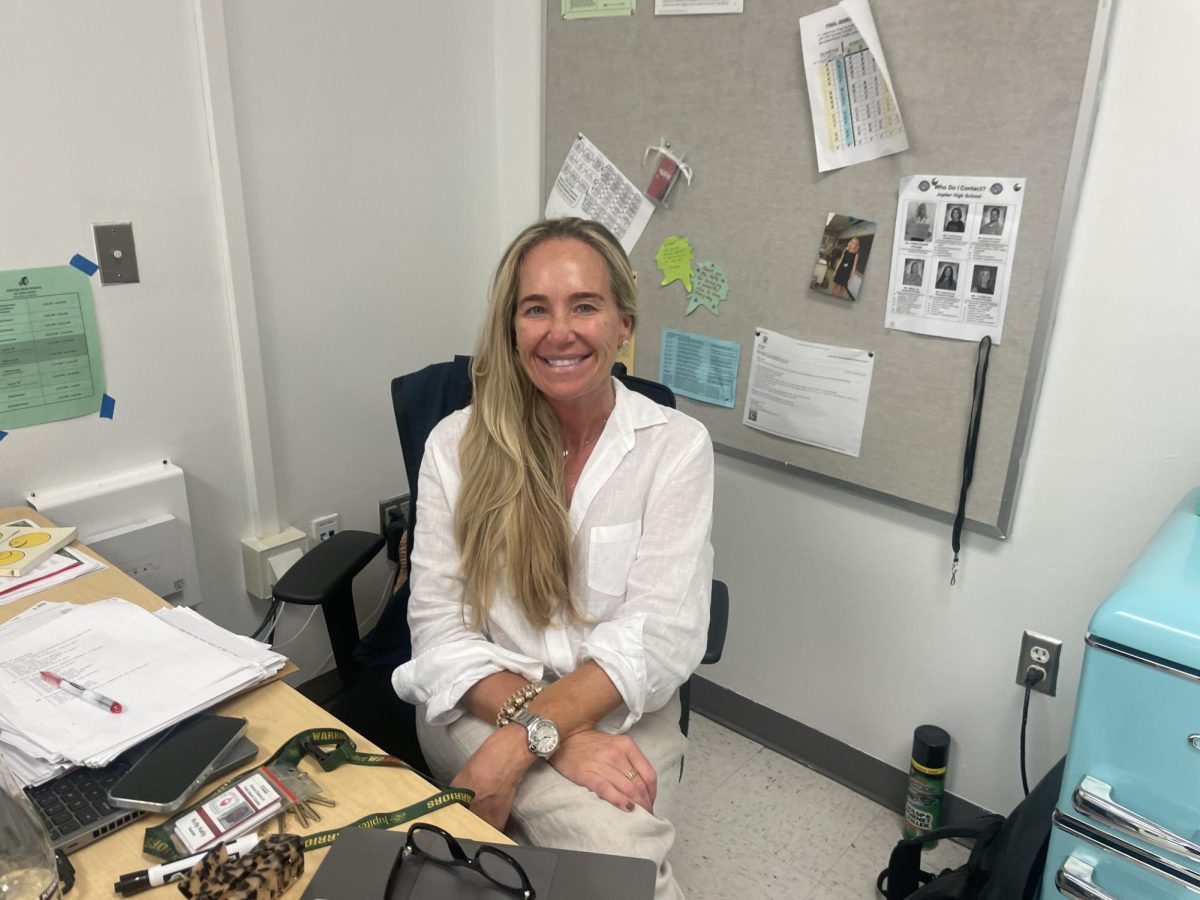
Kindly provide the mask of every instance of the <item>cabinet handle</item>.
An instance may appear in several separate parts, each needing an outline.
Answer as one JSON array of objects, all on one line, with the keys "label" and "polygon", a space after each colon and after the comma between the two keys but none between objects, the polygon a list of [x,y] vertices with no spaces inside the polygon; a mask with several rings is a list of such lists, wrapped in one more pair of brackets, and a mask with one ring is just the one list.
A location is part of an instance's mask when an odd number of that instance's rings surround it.
[{"label": "cabinet handle", "polygon": [[1055,885],[1061,895],[1082,900],[1116,900],[1116,898],[1096,886],[1092,879],[1094,867],[1071,855],[1056,874]]},{"label": "cabinet handle", "polygon": [[1158,847],[1177,853],[1193,861],[1200,862],[1200,846],[1114,802],[1111,797],[1112,789],[1110,785],[1089,775],[1083,777],[1073,796],[1073,804],[1080,813],[1124,833],[1143,840]]}]

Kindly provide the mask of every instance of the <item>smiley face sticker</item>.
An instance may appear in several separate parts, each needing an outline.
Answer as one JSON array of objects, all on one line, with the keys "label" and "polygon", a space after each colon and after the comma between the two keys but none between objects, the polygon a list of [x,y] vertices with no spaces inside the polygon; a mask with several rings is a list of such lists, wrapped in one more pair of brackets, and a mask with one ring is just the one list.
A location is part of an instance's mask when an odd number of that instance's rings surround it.
[{"label": "smiley face sticker", "polygon": [[0,565],[12,565],[17,563],[25,557],[25,554],[20,551],[8,549],[9,550],[0,550]]},{"label": "smiley face sticker", "polygon": [[50,535],[45,532],[30,532],[15,536],[9,542],[9,546],[16,549],[31,548],[45,543],[50,540]]}]

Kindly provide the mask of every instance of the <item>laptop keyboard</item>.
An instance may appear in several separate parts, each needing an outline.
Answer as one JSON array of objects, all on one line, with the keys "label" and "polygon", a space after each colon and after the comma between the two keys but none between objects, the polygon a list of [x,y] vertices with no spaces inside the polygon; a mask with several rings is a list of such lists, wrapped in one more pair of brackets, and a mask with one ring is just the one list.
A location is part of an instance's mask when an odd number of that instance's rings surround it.
[{"label": "laptop keyboard", "polygon": [[[78,768],[46,784],[26,789],[27,794],[45,822],[55,848],[67,849],[69,845],[80,846],[143,815],[143,811],[113,807],[107,801],[108,789],[128,771],[137,756],[125,754],[102,769]],[[74,840],[86,836],[87,842]]]}]

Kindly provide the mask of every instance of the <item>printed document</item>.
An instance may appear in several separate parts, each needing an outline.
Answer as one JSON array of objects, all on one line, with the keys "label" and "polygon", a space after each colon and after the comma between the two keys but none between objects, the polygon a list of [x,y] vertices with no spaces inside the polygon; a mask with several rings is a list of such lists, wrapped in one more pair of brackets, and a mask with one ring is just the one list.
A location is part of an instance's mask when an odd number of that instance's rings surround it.
[{"label": "printed document", "polygon": [[1023,199],[1027,190],[1024,179],[992,176],[917,175],[901,179],[885,324],[891,329],[977,342],[986,334],[998,346],[1001,341]]},{"label": "printed document", "polygon": [[627,254],[631,254],[654,210],[653,205],[597,147],[581,134],[572,145],[552,188],[544,210],[545,218],[576,216],[597,221],[606,226],[621,243]]},{"label": "printed document", "polygon": [[835,6],[801,18],[799,22],[819,171],[826,171],[875,159],[909,149],[907,137],[877,30],[867,0],[843,0]]},{"label": "printed document", "polygon": [[93,414],[99,412],[106,387],[90,281],[81,271],[69,265],[45,268],[17,269],[0,272],[0,431]]},{"label": "printed document", "polygon": [[873,352],[807,342],[762,328],[757,328],[743,420],[744,425],[784,438],[859,458],[873,368]]},{"label": "printed document", "polygon": [[735,396],[740,360],[741,342],[724,340],[664,327],[662,334],[659,375],[658,380],[677,394],[695,400],[732,409],[735,405]]}]

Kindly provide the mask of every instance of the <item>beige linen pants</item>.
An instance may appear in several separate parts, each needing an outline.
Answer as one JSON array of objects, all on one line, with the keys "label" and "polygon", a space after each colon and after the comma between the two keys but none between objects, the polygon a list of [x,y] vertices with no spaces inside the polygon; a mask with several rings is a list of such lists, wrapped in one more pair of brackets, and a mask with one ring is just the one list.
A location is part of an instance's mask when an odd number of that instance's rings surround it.
[{"label": "beige linen pants", "polygon": [[[636,806],[632,813],[618,808],[568,779],[543,760],[536,761],[519,784],[506,832],[517,843],[553,848],[585,851],[650,859],[658,866],[655,900],[682,900],[683,895],[665,858],[674,841],[675,830],[670,820],[679,785],[680,767],[687,740],[679,730],[679,701],[677,695],[665,708],[643,716],[628,733],[655,767],[658,783],[654,814]],[[422,706],[417,713],[417,731],[423,753],[434,777],[448,783],[495,728],[467,713],[448,726],[428,726]]]}]

